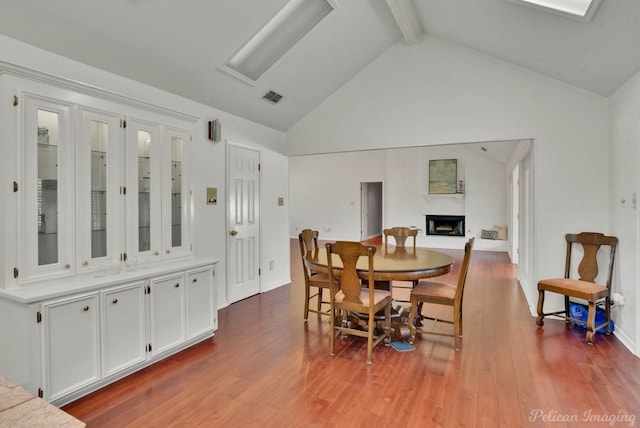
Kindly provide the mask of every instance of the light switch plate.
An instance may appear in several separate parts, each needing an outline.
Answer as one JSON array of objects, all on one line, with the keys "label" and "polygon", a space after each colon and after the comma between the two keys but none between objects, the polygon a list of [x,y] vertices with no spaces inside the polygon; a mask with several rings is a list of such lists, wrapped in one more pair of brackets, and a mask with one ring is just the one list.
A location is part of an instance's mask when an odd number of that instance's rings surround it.
[{"label": "light switch plate", "polygon": [[217,205],[217,188],[207,188],[207,205]]}]

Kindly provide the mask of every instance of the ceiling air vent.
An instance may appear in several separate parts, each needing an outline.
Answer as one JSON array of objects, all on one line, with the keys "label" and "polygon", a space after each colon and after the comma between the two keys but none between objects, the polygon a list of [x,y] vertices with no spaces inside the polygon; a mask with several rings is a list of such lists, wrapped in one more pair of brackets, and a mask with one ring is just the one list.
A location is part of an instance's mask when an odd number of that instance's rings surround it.
[{"label": "ceiling air vent", "polygon": [[283,97],[283,96],[273,91],[268,91],[262,98],[274,104],[278,103]]}]

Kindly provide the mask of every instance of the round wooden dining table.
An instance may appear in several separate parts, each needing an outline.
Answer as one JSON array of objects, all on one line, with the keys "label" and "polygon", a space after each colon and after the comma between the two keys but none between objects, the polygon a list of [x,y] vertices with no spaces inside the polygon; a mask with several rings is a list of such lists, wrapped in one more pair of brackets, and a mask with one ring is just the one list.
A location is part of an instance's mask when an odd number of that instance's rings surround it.
[{"label": "round wooden dining table", "polygon": [[[449,255],[436,251],[420,247],[412,248],[377,245],[374,257],[374,281],[411,281],[443,275],[449,272],[455,260]],[[321,248],[316,252],[310,252],[305,258],[306,265],[313,271],[328,273],[326,248]],[[368,271],[368,261],[366,257],[361,257],[356,266],[360,278],[367,279]],[[333,275],[340,276],[342,264],[338,254],[332,254]]]}]

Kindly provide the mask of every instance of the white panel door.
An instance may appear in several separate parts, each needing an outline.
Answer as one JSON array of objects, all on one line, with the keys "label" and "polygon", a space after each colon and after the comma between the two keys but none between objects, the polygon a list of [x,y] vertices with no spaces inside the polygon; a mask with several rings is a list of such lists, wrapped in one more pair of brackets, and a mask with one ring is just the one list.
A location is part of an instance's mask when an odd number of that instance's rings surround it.
[{"label": "white panel door", "polygon": [[44,342],[44,351],[43,360],[45,377],[44,398],[49,401],[57,399],[99,380],[100,376],[99,333],[98,322],[99,316],[98,293],[80,295],[43,304]]},{"label": "white panel door", "polygon": [[216,311],[214,305],[214,294],[215,290],[213,286],[214,270],[211,266],[201,269],[186,272],[186,282],[185,286],[186,290],[187,339],[193,338],[201,334],[209,332],[214,329],[215,315]]},{"label": "white panel door", "polygon": [[145,329],[146,323],[144,281],[134,283],[101,291],[102,301],[102,356],[103,376],[108,376],[144,361],[146,357],[145,348]]},{"label": "white panel door", "polygon": [[185,339],[186,330],[185,327],[186,322],[185,315],[185,297],[184,276],[181,272],[180,274],[159,278],[152,279],[150,283],[150,315],[151,353],[153,357],[183,343]]},{"label": "white panel door", "polygon": [[251,149],[229,145],[228,152],[228,242],[227,247],[228,251],[227,286],[228,303],[232,303],[256,294],[260,292],[259,269],[260,230],[259,225],[260,202],[259,197],[260,189],[259,152]]}]

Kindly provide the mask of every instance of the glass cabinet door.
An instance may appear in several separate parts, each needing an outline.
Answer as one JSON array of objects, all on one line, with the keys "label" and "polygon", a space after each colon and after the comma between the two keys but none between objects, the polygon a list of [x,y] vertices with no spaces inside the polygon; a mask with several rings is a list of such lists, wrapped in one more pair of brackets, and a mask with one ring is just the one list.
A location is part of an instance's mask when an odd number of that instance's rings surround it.
[{"label": "glass cabinet door", "polygon": [[162,163],[165,168],[164,180],[163,203],[164,212],[163,219],[163,241],[164,257],[169,257],[182,255],[190,250],[189,227],[189,195],[185,173],[185,155],[186,145],[190,140],[189,134],[182,130],[166,127],[164,133],[166,161]]},{"label": "glass cabinet door", "polygon": [[127,173],[127,246],[126,250],[129,264],[134,264],[159,258],[161,249],[161,188],[162,184],[161,175],[162,147],[160,139],[160,125],[136,119],[129,119],[127,122],[126,141]]},{"label": "glass cabinet door", "polygon": [[[86,98],[87,104],[77,104],[64,90],[47,92],[50,96],[41,96],[21,91],[19,98],[21,121],[19,130],[17,174],[14,185],[17,204],[15,213],[17,228],[12,238],[16,243],[15,259],[5,261],[16,284],[20,284],[85,273],[99,272],[105,274],[120,272],[121,268],[191,253],[192,200],[185,174],[188,149],[190,141],[189,123],[152,112],[139,111],[151,120],[127,117],[117,112],[119,106],[107,101]],[[168,119],[180,127],[175,128],[165,123]]]},{"label": "glass cabinet door", "polygon": [[38,241],[38,266],[56,264],[59,260],[58,253],[58,187],[59,145],[60,113],[41,109],[37,109],[37,150],[38,154],[37,167],[37,177]]},{"label": "glass cabinet door", "polygon": [[73,239],[73,154],[74,154],[72,109],[70,105],[25,94],[24,111],[24,142],[23,146],[24,166],[24,191],[22,202],[24,216],[18,216],[21,223],[19,228],[24,238],[22,251],[18,256],[23,262],[18,264],[25,267],[25,279],[72,273]]},{"label": "glass cabinet door", "polygon": [[124,206],[123,196],[125,183],[124,176],[124,163],[123,132],[120,128],[120,120],[118,115],[95,111],[87,108],[81,108],[79,114],[80,124],[79,147],[79,194],[77,218],[79,230],[79,258],[81,270],[102,270],[118,268],[124,250],[124,245],[121,232],[124,219],[122,214]]}]

